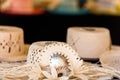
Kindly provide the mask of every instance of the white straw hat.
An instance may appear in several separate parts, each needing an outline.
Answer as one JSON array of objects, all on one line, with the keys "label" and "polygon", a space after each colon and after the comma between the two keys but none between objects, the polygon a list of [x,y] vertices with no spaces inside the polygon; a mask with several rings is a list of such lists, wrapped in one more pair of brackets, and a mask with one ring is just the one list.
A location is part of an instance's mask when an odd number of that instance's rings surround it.
[{"label": "white straw hat", "polygon": [[120,71],[120,46],[114,45],[113,45],[111,50],[107,51],[100,56],[100,61],[102,66],[105,67],[110,67]]},{"label": "white straw hat", "polygon": [[72,48],[74,48],[78,53],[81,58],[88,59],[98,59],[101,54],[107,50],[110,50],[111,44],[111,39],[109,30],[107,28],[99,27],[69,27],[67,31],[67,40],[66,40],[68,44],[72,46]]}]

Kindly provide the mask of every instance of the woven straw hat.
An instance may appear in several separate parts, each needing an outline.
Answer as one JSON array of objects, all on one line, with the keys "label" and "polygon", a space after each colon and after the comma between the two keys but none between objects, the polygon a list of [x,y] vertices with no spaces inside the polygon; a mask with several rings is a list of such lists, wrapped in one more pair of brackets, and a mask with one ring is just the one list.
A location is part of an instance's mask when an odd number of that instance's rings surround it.
[{"label": "woven straw hat", "polygon": [[26,60],[28,48],[29,48],[29,44],[24,44],[24,34],[23,29],[15,26],[0,26],[0,61],[14,62],[15,61],[22,61]]},{"label": "woven straw hat", "polygon": [[100,56],[100,61],[103,67],[110,67],[120,71],[120,46],[114,45],[113,45],[111,50],[107,51]]}]

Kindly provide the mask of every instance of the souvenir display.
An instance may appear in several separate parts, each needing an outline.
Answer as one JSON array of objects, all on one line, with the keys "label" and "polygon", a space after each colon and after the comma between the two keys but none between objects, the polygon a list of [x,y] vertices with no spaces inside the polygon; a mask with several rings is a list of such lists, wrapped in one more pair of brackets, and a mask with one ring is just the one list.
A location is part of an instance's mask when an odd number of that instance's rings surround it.
[{"label": "souvenir display", "polygon": [[9,68],[4,67],[0,66],[0,78],[3,80],[17,80],[15,79],[24,80],[74,80],[72,79],[76,80],[80,79],[81,80],[102,80],[111,79],[114,77],[120,78],[120,72],[113,69],[109,69],[98,66],[100,65],[94,64],[93,64],[85,62],[79,57],[77,52],[70,46],[66,43],[65,42],[49,41],[40,41],[38,42],[34,42],[30,47],[28,53],[27,60],[26,64],[24,64],[20,66]]},{"label": "souvenir display", "polygon": [[[109,28],[101,27],[84,26],[80,27],[81,26],[72,26],[67,28],[66,31],[66,42],[54,41],[39,41],[34,42],[30,45],[31,44],[26,44],[24,40],[24,30],[18,26],[0,25],[0,80],[105,80],[120,79],[120,46],[118,45],[114,45],[113,46]],[[44,14],[46,10],[48,14],[59,15],[84,15],[89,13],[89,12],[97,14],[99,14],[120,15],[120,0],[0,0],[0,13],[6,14],[11,16],[12,15],[22,15],[22,17],[27,15],[29,17],[35,15],[39,15]],[[29,37],[33,39],[38,39],[38,37],[42,38],[42,36],[38,36],[38,32],[33,38],[31,36]],[[6,23],[13,25],[12,23],[8,21],[10,23]],[[15,22],[16,18],[12,21]],[[97,62],[95,63],[91,62],[93,61]],[[14,24],[17,25],[17,23]],[[34,32],[31,33],[34,34]]]}]

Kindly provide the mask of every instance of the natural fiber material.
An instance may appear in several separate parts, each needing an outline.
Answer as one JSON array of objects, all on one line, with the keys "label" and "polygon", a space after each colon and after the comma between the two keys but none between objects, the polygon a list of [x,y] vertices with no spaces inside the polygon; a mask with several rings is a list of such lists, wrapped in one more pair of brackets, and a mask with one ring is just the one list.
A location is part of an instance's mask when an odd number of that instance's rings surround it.
[{"label": "natural fiber material", "polygon": [[[99,65],[88,63],[87,63],[80,59],[80,58],[76,52],[67,44],[63,42],[46,41],[44,42],[36,42],[31,45],[29,49],[29,52],[27,58],[27,63],[23,65],[10,68],[8,68],[0,66],[0,78],[4,79],[5,80],[23,80],[23,78],[22,77],[26,78],[26,80],[74,80],[89,80],[106,79],[110,79],[114,76],[120,78],[120,72],[113,70],[108,69],[100,67],[99,66]],[[60,62],[59,63],[59,64],[56,63]],[[22,79],[20,79],[21,77]]]},{"label": "natural fiber material", "polygon": [[20,28],[13,26],[0,26],[0,61],[7,61],[11,62],[12,61],[19,61],[26,60],[27,52],[27,51],[29,47],[29,45],[24,44],[24,33],[22,28]]},{"label": "natural fiber material", "polygon": [[76,50],[81,58],[92,58],[96,59],[94,58],[99,58],[100,55],[107,50],[110,50],[111,44],[110,32],[108,32],[110,31],[106,28],[99,27],[101,28],[95,27],[69,27],[67,31],[67,42],[71,47],[72,45],[72,48]]},{"label": "natural fiber material", "polygon": [[56,56],[54,55],[58,56],[56,55],[67,58],[67,62],[69,62],[69,65],[73,65],[76,66],[75,62],[76,60],[80,60],[80,57],[78,55],[69,45],[62,42],[56,42],[48,41],[50,42],[46,41],[46,42],[44,41],[42,42],[36,42],[31,45],[29,50],[27,59],[27,63],[40,63],[41,66],[47,66],[51,64],[53,64],[55,63],[50,61],[52,61],[52,57]]},{"label": "natural fiber material", "polygon": [[101,62],[103,67],[108,67],[109,68],[110,67],[115,69],[119,71],[120,71],[120,46],[112,46],[112,49],[109,51],[107,51],[101,55],[100,59],[100,63]]}]

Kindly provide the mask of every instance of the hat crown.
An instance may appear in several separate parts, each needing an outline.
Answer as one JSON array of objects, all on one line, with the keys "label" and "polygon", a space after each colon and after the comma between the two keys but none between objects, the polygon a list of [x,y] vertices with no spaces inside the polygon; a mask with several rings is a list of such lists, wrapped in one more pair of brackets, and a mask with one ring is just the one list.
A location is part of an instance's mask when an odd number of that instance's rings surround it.
[{"label": "hat crown", "polygon": [[0,60],[3,61],[10,61],[8,60],[16,56],[20,56],[24,54],[24,40],[23,29],[21,28],[10,26],[0,26]]}]

